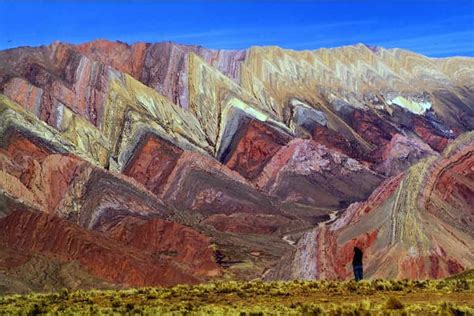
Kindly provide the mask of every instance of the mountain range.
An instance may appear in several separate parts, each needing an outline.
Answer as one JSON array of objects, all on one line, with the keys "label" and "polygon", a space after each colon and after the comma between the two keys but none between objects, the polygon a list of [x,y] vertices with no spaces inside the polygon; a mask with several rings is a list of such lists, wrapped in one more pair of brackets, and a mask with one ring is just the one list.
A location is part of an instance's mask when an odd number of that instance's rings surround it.
[{"label": "mountain range", "polygon": [[221,279],[351,279],[353,246],[364,249],[365,275],[370,278],[442,278],[474,267],[474,59],[469,57],[429,58],[406,50],[357,45],[310,51],[296,51],[274,47],[254,47],[244,50],[214,50],[169,42],[132,44],[99,40],[77,45],[55,42],[47,46],[18,48],[0,51],[0,292],[46,291],[61,288],[103,288],[137,286],[165,286]]}]

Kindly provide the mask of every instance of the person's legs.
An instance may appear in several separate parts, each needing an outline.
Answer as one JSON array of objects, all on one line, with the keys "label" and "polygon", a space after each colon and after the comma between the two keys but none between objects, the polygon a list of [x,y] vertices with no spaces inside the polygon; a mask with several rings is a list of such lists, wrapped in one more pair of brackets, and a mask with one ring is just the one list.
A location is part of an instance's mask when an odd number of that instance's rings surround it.
[{"label": "person's legs", "polygon": [[358,281],[362,279],[363,277],[363,267],[361,266],[355,266],[353,267],[355,280]]},{"label": "person's legs", "polygon": [[359,266],[359,280],[362,280],[363,278],[363,266]]}]

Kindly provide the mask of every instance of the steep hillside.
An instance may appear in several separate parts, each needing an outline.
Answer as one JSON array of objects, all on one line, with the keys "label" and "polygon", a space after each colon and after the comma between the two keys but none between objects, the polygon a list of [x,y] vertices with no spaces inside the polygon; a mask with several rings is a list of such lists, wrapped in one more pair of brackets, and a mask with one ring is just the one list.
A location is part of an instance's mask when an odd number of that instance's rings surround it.
[{"label": "steep hillside", "polygon": [[365,269],[367,276],[371,278],[402,278],[419,279],[445,277],[471,268],[474,261],[474,237],[472,228],[474,224],[473,200],[474,158],[474,141],[472,132],[461,137],[446,150],[441,157],[431,157],[418,162],[404,173],[389,179],[373,192],[367,201],[352,203],[337,220],[305,233],[296,245],[296,249],[267,274],[267,278],[344,279],[351,277],[353,248],[358,247],[364,251]]}]

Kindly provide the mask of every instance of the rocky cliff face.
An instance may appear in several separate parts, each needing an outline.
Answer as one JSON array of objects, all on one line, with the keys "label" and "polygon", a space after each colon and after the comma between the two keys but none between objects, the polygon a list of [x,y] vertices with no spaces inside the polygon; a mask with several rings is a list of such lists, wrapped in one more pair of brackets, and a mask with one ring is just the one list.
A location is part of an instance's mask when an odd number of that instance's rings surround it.
[{"label": "rocky cliff face", "polygon": [[[139,43],[132,45],[101,40],[78,45],[57,42],[47,46],[0,51],[0,224],[2,231],[1,250],[14,259],[19,251],[38,261],[60,267],[74,262],[84,285],[94,278],[108,285],[167,285],[182,282],[198,282],[221,274],[224,268],[236,277],[256,277],[285,255],[286,268],[276,265],[267,277],[347,278],[350,273],[347,263],[354,243],[368,248],[369,276],[422,278],[447,275],[469,267],[473,259],[462,255],[460,250],[472,253],[472,200],[471,131],[474,126],[474,61],[470,58],[433,59],[398,49],[370,48],[364,45],[299,52],[273,47],[255,47],[239,51],[214,50],[171,43]],[[4,279],[21,289],[47,287],[47,283],[27,284],[20,278],[2,272]],[[0,262],[6,270],[31,272],[22,265]],[[340,217],[330,225],[322,225],[336,210]],[[71,233],[70,242],[56,240],[55,235]],[[106,257],[88,256],[88,245]],[[300,238],[296,251],[287,242]],[[417,241],[415,231],[424,232]],[[460,208],[465,216],[454,215]]]}]

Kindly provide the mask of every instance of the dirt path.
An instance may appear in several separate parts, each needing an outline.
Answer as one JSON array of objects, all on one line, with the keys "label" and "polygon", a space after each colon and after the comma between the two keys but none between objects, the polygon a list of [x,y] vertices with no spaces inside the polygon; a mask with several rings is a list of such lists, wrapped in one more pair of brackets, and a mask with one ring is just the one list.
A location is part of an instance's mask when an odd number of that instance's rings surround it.
[{"label": "dirt path", "polygon": [[[338,218],[338,214],[339,215],[342,213],[343,209],[341,210],[336,210],[329,213],[329,219],[325,221],[318,223],[318,227],[324,227],[333,222]],[[282,239],[283,240],[289,244],[293,246],[295,246],[295,245],[297,241],[290,238],[293,234],[294,236],[296,232],[292,232],[283,236]],[[308,229],[304,230],[307,231]],[[315,227],[311,228],[312,229]],[[300,232],[299,230],[298,233]]]}]

